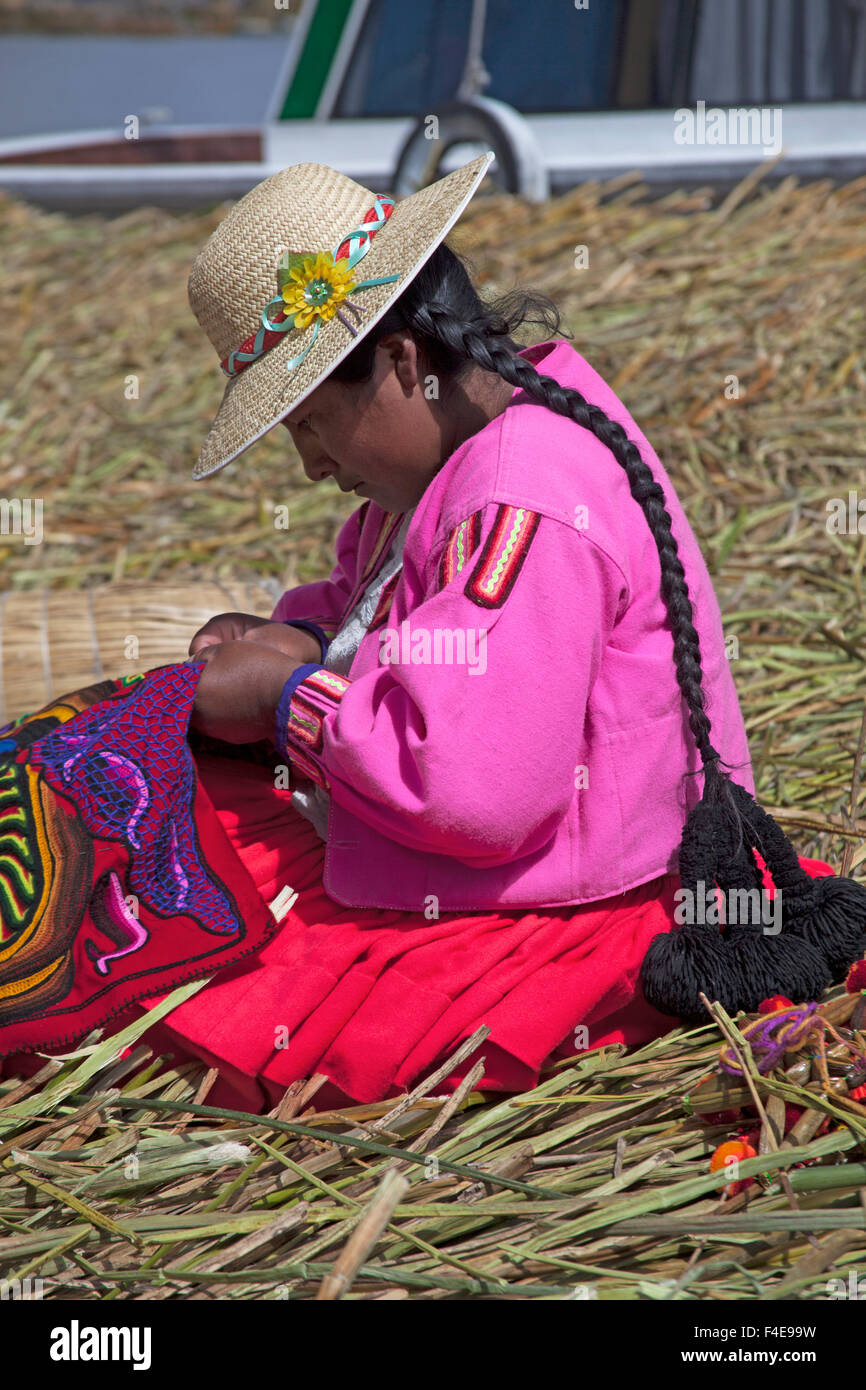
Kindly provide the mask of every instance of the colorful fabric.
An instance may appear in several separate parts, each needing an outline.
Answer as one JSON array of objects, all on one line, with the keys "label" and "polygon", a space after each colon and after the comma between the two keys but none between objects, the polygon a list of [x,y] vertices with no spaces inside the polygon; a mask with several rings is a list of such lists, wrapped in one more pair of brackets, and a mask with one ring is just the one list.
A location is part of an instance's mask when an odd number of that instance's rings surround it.
[{"label": "colorful fabric", "polygon": [[[325,877],[328,892],[342,904],[417,911],[431,892],[446,910],[590,904],[675,870],[685,821],[702,790],[701,765],[676,677],[672,632],[663,600],[658,549],[625,473],[606,446],[588,430],[532,401],[517,388],[507,408],[459,446],[436,472],[413,512],[388,619],[387,644],[381,629],[366,633],[346,673],[351,685],[322,716],[320,745],[298,772],[327,782],[331,798]],[[521,352],[544,376],[578,391],[624,427],[663,491],[693,605],[714,742],[736,782],[754,792],[749,750],[716,594],[699,546],[664,466],[612,390],[568,342],[546,342]],[[329,579],[290,590],[276,604],[276,620],[325,614],[340,622],[383,561],[401,519],[367,500],[339,532],[335,566]],[[454,533],[471,517],[478,523],[477,552],[461,565]],[[465,589],[483,554],[490,566],[476,575],[477,593]]]},{"label": "colorful fabric", "polygon": [[72,693],[0,730],[0,1052],[70,1045],[140,996],[160,992],[229,964],[260,948],[278,926],[233,850],[198,779],[186,734],[201,666],[168,665],[141,676],[100,683]]}]

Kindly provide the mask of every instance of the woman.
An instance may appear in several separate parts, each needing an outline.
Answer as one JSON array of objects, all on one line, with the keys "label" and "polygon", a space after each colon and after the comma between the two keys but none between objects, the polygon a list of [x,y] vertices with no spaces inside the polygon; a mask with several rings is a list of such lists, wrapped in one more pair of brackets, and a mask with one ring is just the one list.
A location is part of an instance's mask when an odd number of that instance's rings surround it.
[{"label": "woman", "polygon": [[[553,334],[559,323],[553,307],[520,293],[486,306],[444,238],[486,173],[487,155],[396,205],[322,165],[297,165],[263,182],[232,209],[195,260],[189,299],[230,380],[193,476],[203,478],[227,465],[277,423],[285,423],[309,476],[364,499],[340,532],[332,575],[284,594],[268,623],[242,613],[217,616],[192,638],[190,659],[198,679],[190,712],[196,776],[262,902],[291,905],[277,934],[147,1031],[153,1045],[218,1066],[221,1080],[209,1099],[259,1110],[277,1102],[288,1084],[317,1070],[329,1077],[315,1104],[384,1099],[427,1075],[482,1023],[491,1036],[437,1088],[452,1089],[482,1054],[484,1090],[524,1090],[553,1058],[614,1041],[641,1043],[702,1012],[701,994],[747,1009],[774,992],[810,1000],[864,950],[864,891],[820,861],[803,860],[755,802],[748,748],[711,581],[669,477],[615,394],[566,341],[520,349],[512,335],[531,313]],[[225,744],[273,744],[277,759],[228,758]],[[152,980],[133,1007],[154,1008]]]}]

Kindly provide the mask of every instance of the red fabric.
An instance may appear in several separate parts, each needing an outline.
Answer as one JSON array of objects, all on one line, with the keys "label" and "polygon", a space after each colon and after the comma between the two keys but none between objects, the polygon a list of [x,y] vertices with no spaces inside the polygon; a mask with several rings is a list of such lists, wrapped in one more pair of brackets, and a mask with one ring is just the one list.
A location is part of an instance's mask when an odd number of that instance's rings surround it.
[{"label": "red fabric", "polygon": [[[221,1070],[207,1102],[259,1112],[275,1105],[291,1082],[319,1071],[330,1077],[311,1102],[317,1109],[383,1099],[403,1092],[434,1070],[483,1022],[492,1029],[487,1041],[435,1088],[436,1095],[450,1093],[482,1055],[486,1063],[479,1090],[519,1092],[536,1085],[545,1063],[612,1042],[640,1045],[670,1030],[675,1023],[646,1004],[637,982],[640,965],[653,935],[672,929],[678,876],[670,874],[600,903],[534,912],[443,913],[438,921],[396,911],[344,908],[327,897],[322,886],[323,845],[312,826],[289,805],[289,792],[275,790],[270,768],[201,754],[196,758],[200,777],[227,834],[266,902],[289,883],[300,896],[275,937],[249,960],[220,972],[207,987],[146,1032],[145,1041],[179,1061],[192,1055]],[[813,877],[834,872],[824,861],[800,859]],[[114,1031],[157,1000],[141,1001],[110,1027]],[[278,1046],[277,1029],[287,1029],[288,1046]],[[587,1032],[575,1047],[575,1029],[581,1024]]]}]

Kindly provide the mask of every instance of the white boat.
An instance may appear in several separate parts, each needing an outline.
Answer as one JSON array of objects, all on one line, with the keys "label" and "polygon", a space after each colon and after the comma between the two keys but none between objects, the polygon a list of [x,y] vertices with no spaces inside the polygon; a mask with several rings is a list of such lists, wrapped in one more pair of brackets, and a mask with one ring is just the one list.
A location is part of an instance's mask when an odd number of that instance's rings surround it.
[{"label": "white boat", "polygon": [[285,44],[283,63],[263,122],[256,126],[153,125],[135,133],[105,129],[0,141],[0,186],[49,207],[118,209],[144,203],[193,207],[235,198],[279,168],[308,159],[333,165],[373,189],[405,195],[488,148],[496,153],[490,184],[537,201],[589,179],[605,179],[635,169],[655,187],[710,183],[724,187],[765,162],[769,175],[848,178],[866,171],[866,9],[820,0],[780,8],[767,0],[712,0],[503,0],[306,0]]}]

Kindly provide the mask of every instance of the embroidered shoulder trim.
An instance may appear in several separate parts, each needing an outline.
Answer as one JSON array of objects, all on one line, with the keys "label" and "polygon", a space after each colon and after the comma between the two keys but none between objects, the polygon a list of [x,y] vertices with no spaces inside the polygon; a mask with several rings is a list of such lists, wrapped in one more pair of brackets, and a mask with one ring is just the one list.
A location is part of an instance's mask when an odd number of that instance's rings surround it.
[{"label": "embroidered shoulder trim", "polygon": [[526,509],[503,504],[498,509],[494,524],[482,549],[478,561],[468,579],[464,591],[468,598],[483,608],[494,608],[502,605],[511,591],[526,557],[540,521],[540,514]]},{"label": "embroidered shoulder trim", "polygon": [[479,544],[481,527],[481,512],[476,512],[454,527],[443,550],[439,568],[439,588],[445,588],[463,569]]}]

